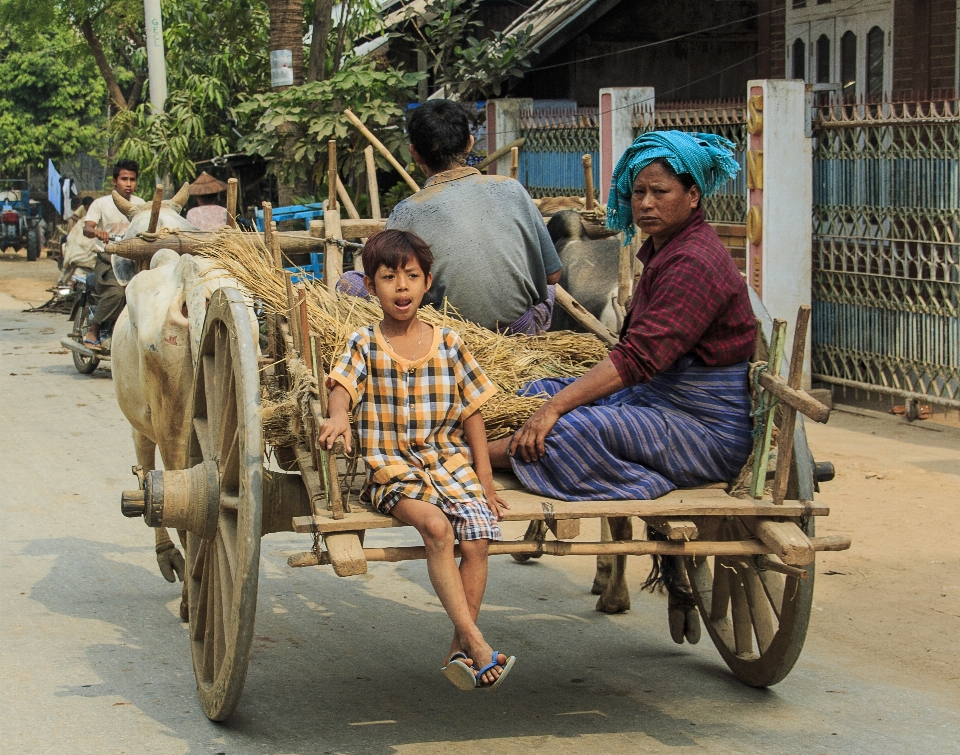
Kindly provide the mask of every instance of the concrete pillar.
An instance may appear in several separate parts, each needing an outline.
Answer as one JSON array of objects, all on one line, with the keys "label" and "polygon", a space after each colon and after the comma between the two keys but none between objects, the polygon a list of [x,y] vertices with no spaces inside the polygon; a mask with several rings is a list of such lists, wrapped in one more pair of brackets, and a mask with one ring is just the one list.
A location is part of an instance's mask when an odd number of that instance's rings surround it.
[{"label": "concrete pillar", "polygon": [[600,168],[599,177],[601,202],[606,205],[610,191],[610,184],[614,168],[623,153],[634,141],[633,130],[633,114],[636,105],[641,103],[652,111],[654,106],[655,91],[653,87],[612,87],[599,89]]},{"label": "concrete pillar", "polygon": [[[748,202],[747,233],[747,268],[748,280],[772,316],[788,321],[790,334],[787,344],[787,356],[792,348],[792,338],[798,307],[811,304],[812,226],[812,141],[805,136],[805,85],[803,81],[766,79],[748,81],[748,125],[747,180]],[[804,359],[803,387],[810,386],[810,350],[808,344]]]},{"label": "concrete pillar", "polygon": [[[519,138],[519,111],[523,109],[530,109],[533,105],[533,98],[505,98],[487,101],[487,146],[488,154],[492,153],[497,149]],[[510,176],[510,152],[488,167],[488,174]]]}]

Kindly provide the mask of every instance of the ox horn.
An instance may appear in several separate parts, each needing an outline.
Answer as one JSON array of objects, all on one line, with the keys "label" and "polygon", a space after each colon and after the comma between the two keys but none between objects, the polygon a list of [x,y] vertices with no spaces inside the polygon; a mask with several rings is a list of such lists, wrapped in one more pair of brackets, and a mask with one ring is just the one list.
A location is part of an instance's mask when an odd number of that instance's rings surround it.
[{"label": "ox horn", "polygon": [[173,205],[178,213],[180,212],[189,199],[189,184],[185,181],[173,198],[169,200],[171,205]]},{"label": "ox horn", "polygon": [[137,211],[137,206],[121,196],[115,189],[112,193],[113,200],[118,210],[130,220],[132,220]]}]

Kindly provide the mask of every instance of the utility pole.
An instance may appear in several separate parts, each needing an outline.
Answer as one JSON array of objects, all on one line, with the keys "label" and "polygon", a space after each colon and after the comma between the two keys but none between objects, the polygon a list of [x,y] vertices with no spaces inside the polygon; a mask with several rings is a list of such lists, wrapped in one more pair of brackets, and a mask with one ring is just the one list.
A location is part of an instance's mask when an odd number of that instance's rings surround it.
[{"label": "utility pole", "polygon": [[[154,116],[164,113],[167,92],[166,71],[161,8],[160,0],[144,0],[144,8],[146,35],[146,48],[149,77],[149,88],[151,112]],[[161,183],[170,190],[171,184],[169,177],[165,175],[162,180],[159,174],[156,178],[156,183]]]}]

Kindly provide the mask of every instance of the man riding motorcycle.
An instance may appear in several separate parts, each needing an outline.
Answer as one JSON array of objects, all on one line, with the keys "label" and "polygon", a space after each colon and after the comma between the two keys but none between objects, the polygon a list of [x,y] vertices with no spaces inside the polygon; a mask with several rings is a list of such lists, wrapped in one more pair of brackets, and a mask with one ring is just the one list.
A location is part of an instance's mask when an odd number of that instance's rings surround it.
[{"label": "man riding motorcycle", "polygon": [[[91,349],[101,345],[101,327],[115,321],[125,304],[124,289],[116,279],[109,255],[104,252],[102,245],[98,251],[96,265],[93,273],[97,307],[91,320],[89,329],[83,340],[84,345]],[[104,243],[122,235],[130,225],[130,221],[117,208],[111,195],[106,195],[94,201],[85,215],[83,234],[89,238],[95,238]],[[134,204],[143,204],[144,200],[134,195],[139,171],[138,163],[131,160],[120,160],[113,167],[113,186],[120,196]]]}]

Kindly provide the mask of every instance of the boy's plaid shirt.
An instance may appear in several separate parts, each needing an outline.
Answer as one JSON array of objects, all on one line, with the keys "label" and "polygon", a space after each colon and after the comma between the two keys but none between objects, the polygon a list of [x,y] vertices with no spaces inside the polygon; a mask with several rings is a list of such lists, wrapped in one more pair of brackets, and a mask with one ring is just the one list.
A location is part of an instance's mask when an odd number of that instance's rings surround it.
[{"label": "boy's plaid shirt", "polygon": [[345,354],[330,373],[329,381],[341,384],[349,392],[364,459],[370,470],[372,500],[377,506],[389,494],[391,504],[401,496],[439,503],[440,495],[452,502],[483,501],[483,487],[472,467],[472,456],[463,432],[463,421],[480,408],[497,390],[469,352],[459,335],[451,329],[434,327],[432,341],[424,356],[413,362],[403,359],[390,348],[378,325],[364,327],[350,337]]}]

